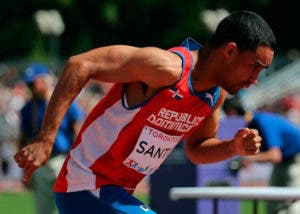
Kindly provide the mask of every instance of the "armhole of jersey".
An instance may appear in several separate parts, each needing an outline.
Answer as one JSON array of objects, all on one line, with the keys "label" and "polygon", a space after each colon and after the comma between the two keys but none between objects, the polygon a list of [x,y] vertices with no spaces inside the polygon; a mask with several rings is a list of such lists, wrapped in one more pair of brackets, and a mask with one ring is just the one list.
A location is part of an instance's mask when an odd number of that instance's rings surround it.
[{"label": "armhole of jersey", "polygon": [[172,50],[170,51],[176,54],[181,58],[182,62],[182,68],[180,76],[178,79],[173,85],[174,86],[181,80],[184,74],[186,63],[186,61],[184,57],[181,52],[174,50]]},{"label": "armhole of jersey", "polygon": [[191,72],[191,67],[193,63],[193,58],[191,54],[187,48],[179,46],[181,47],[175,47],[170,49],[170,51],[176,54],[181,58],[182,62],[182,69],[180,77],[177,82],[173,84],[173,86],[177,85],[183,78],[184,75],[188,75],[189,76]]},{"label": "armhole of jersey", "polygon": [[[123,84],[122,88],[121,97],[123,107],[128,110],[134,110],[143,106],[153,97],[162,90],[163,90],[166,88],[174,87],[176,85],[180,82],[184,74],[186,67],[186,58],[180,51],[175,49],[176,48],[171,48],[173,49],[168,50],[176,54],[181,58],[182,62],[182,70],[180,76],[176,82],[172,85],[164,87],[159,90],[147,99],[133,106],[129,106],[127,100],[125,91],[126,89],[126,84]],[[183,47],[178,47],[181,48],[185,48]]]}]

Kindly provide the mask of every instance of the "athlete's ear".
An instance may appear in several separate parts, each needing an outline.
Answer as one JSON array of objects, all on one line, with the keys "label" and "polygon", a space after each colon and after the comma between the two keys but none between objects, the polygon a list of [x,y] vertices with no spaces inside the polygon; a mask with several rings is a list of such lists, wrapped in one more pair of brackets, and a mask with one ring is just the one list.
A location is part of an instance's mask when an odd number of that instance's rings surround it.
[{"label": "athlete's ear", "polygon": [[224,56],[225,58],[229,58],[230,57],[238,52],[238,48],[236,43],[234,42],[230,42],[226,44],[224,50]]}]

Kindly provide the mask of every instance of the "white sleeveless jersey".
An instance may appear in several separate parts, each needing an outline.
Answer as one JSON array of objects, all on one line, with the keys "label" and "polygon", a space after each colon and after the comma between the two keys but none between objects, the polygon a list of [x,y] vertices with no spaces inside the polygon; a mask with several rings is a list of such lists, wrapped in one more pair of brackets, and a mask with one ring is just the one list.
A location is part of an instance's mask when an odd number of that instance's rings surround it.
[{"label": "white sleeveless jersey", "polygon": [[124,84],[115,84],[108,93],[95,107],[88,116],[79,133],[65,161],[54,187],[55,192],[70,192],[84,190],[94,190],[104,185],[120,185],[132,193],[136,186],[145,176],[154,172],[162,163],[181,140],[199,126],[211,111],[219,96],[220,88],[216,87],[204,92],[200,93],[193,91],[190,77],[191,75],[192,57],[189,49],[196,48],[200,48],[196,42],[188,38],[183,46],[176,47],[169,50],[178,54],[183,59],[183,71],[180,80],[173,86],[162,89],[146,101],[134,107],[129,108],[126,104],[126,99],[124,95]]}]

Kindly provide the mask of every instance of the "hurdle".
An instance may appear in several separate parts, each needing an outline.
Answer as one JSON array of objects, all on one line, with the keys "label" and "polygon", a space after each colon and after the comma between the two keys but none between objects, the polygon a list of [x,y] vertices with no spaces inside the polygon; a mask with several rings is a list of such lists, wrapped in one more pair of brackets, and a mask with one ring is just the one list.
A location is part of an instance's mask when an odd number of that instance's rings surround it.
[{"label": "hurdle", "polygon": [[188,199],[209,199],[213,200],[213,214],[218,214],[218,200],[223,199],[251,200],[255,201],[254,202],[254,214],[258,214],[258,210],[257,201],[260,200],[274,200],[291,201],[300,200],[300,188],[286,187],[172,187],[169,192],[169,197],[171,200]]}]

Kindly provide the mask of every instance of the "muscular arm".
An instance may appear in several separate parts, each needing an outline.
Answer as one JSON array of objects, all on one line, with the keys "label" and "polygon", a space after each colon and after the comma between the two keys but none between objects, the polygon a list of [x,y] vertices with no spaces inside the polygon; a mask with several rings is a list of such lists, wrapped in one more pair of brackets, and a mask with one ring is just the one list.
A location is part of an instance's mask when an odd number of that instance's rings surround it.
[{"label": "muscular arm", "polygon": [[230,141],[221,141],[215,137],[219,126],[219,115],[220,107],[224,101],[227,94],[222,90],[218,101],[212,113],[205,120],[199,129],[190,135],[187,139],[185,145],[185,150],[188,157],[193,163],[210,163],[220,161],[230,157],[234,155],[234,150],[229,149]]},{"label": "muscular arm", "polygon": [[46,162],[50,155],[55,138],[61,122],[67,110],[81,90],[90,79],[106,82],[126,83],[135,82],[142,82],[155,89],[175,83],[180,76],[182,65],[181,59],[176,54],[157,48],[152,47],[142,48],[131,47],[131,46],[118,45],[116,46],[111,46],[95,49],[82,54],[71,57],[66,64],[52,95],[45,113],[41,129],[36,138],[27,146],[15,155],[15,159],[19,166],[25,169],[24,181],[28,181],[35,169]]},{"label": "muscular arm", "polygon": [[89,79],[93,79],[105,82],[143,82],[154,89],[173,84],[180,77],[181,67],[181,61],[179,57],[171,52],[156,48],[149,47],[147,48],[139,48],[128,46],[118,45],[95,49],[80,55],[74,56],[70,58],[65,67],[50,100],[49,105],[46,111],[41,131],[41,134],[46,133],[49,140],[53,141],[63,116],[72,102],[82,89]]},{"label": "muscular arm", "polygon": [[188,137],[186,141],[185,147],[186,153],[188,157],[192,162],[196,164],[201,163],[212,163],[221,161],[234,156],[235,155],[249,155],[258,153],[259,148],[261,139],[258,135],[257,131],[248,129],[247,128],[239,130],[233,139],[225,140],[221,140],[216,137],[217,132],[219,125],[219,112],[220,108],[223,103],[226,96],[226,92],[222,91],[218,102],[215,108],[209,117],[207,117],[202,126],[198,130]]}]

